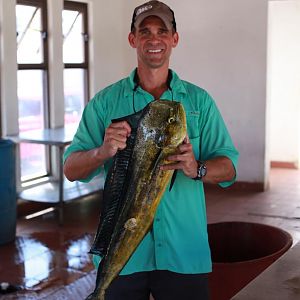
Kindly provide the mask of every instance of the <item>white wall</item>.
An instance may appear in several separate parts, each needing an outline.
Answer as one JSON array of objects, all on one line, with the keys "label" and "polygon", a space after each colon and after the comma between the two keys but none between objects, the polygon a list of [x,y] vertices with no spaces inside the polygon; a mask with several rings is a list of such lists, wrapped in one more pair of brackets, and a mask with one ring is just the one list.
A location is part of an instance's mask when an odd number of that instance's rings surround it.
[{"label": "white wall", "polygon": [[[176,1],[165,1],[174,9],[181,41],[173,54],[172,66],[182,78],[191,81],[208,90],[215,99],[222,113],[237,147],[240,152],[239,181],[258,182],[262,183],[266,180],[268,171],[265,165],[266,150],[266,79],[267,35],[267,0],[198,0]],[[132,1],[116,0],[112,1],[96,0],[84,0],[89,3],[91,55],[91,95],[95,94],[99,89],[127,75],[134,68],[136,63],[135,54],[128,44],[127,37],[134,7],[143,1]],[[10,1],[0,0],[4,3]]]},{"label": "white wall", "polygon": [[91,77],[92,82],[91,89],[91,95],[95,94],[99,89],[120,79],[120,76],[125,76],[124,68],[125,60],[123,53],[124,42],[123,38],[122,29],[124,25],[122,21],[123,11],[122,9],[123,1],[116,1],[90,0],[91,6],[90,5],[89,15],[93,23],[90,28],[91,48],[92,59],[90,67],[92,72]]},{"label": "white wall", "polygon": [[179,29],[181,33],[181,45],[175,55],[174,66],[187,79],[207,89],[215,99],[222,113],[234,141],[240,153],[240,159],[238,172],[240,181],[259,182],[265,182],[265,161],[266,101],[267,15],[267,1],[257,0],[231,0],[227,1],[217,0],[213,1],[199,0],[189,1],[190,5],[186,7],[185,2],[176,2],[176,7]]},{"label": "white wall", "polygon": [[269,31],[270,57],[270,85],[269,89],[270,107],[270,157],[272,161],[288,162],[299,166],[300,148],[299,142],[300,138],[300,1],[271,1],[270,6]]}]

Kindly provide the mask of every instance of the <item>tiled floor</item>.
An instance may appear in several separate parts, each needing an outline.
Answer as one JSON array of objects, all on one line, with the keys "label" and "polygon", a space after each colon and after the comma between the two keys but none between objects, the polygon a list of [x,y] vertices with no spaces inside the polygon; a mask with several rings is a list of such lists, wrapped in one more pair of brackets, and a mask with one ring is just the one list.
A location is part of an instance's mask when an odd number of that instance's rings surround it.
[{"label": "tiled floor", "polygon": [[217,189],[208,191],[207,196],[207,211],[209,223],[229,221],[241,221],[263,223],[279,227],[289,232],[293,236],[294,244],[300,240],[300,170],[288,169],[272,169],[270,180],[270,189],[266,192],[262,193],[258,193],[243,191],[232,191],[231,189],[223,190]]},{"label": "tiled floor", "polygon": [[[94,287],[95,273],[88,252],[99,217],[101,195],[69,203],[66,207],[65,225],[61,227],[57,224],[55,213],[51,213],[28,220],[19,217],[17,227],[17,237],[15,242],[0,246],[0,282],[8,282],[20,286],[23,290],[1,296],[0,299],[75,299],[84,299]],[[207,214],[209,223],[228,221],[244,221],[270,224],[286,230],[292,235],[295,243],[300,240],[300,170],[272,169],[271,175],[270,190],[263,193],[240,191],[232,189],[222,190],[218,188],[207,190]]]}]

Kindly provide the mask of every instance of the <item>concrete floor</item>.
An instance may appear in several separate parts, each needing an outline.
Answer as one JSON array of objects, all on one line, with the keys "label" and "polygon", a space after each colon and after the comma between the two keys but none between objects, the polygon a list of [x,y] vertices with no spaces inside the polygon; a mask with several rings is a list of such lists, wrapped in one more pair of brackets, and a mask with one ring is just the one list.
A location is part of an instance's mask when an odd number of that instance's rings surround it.
[{"label": "concrete floor", "polygon": [[[95,279],[95,272],[90,257],[87,253],[93,238],[93,233],[97,227],[99,216],[101,195],[79,200],[67,204],[65,208],[65,221],[63,226],[59,226],[54,212],[28,220],[20,217],[17,223],[17,236],[14,242],[0,246],[0,282],[9,282],[22,287],[21,291],[0,296],[0,299],[75,299],[83,299],[93,290]],[[286,230],[293,236],[294,244],[300,240],[300,170],[282,169],[272,169],[271,173],[270,190],[261,193],[232,189],[209,188],[206,192],[207,198],[207,214],[209,223],[229,221],[243,221],[269,224]],[[31,205],[29,210],[36,210],[37,206]]]}]

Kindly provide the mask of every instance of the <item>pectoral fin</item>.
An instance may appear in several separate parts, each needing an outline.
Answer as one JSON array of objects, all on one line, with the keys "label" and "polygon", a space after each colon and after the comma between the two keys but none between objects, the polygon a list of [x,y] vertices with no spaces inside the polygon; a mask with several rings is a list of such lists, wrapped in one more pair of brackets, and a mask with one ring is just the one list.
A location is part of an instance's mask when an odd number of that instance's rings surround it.
[{"label": "pectoral fin", "polygon": [[172,189],[173,185],[174,185],[177,174],[177,171],[179,170],[174,170],[171,180],[169,188],[169,193]]}]

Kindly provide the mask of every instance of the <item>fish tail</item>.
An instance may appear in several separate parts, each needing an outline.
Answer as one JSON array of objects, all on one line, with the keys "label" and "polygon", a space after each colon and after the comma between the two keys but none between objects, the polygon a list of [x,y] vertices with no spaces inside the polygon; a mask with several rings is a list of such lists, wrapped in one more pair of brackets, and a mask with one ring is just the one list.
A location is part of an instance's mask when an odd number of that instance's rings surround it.
[{"label": "fish tail", "polygon": [[104,259],[102,259],[98,267],[96,279],[96,283],[94,291],[85,299],[88,300],[105,300],[105,289],[100,288],[100,286],[102,282],[103,279],[102,274],[103,276],[102,271],[104,263]]},{"label": "fish tail", "polygon": [[101,290],[95,291],[86,298],[86,300],[105,300],[105,290],[103,289],[99,289]]},{"label": "fish tail", "polygon": [[100,290],[99,296],[98,300],[105,300],[105,290]]},{"label": "fish tail", "polygon": [[97,299],[94,291],[93,293],[88,296],[85,300],[96,300]]}]

